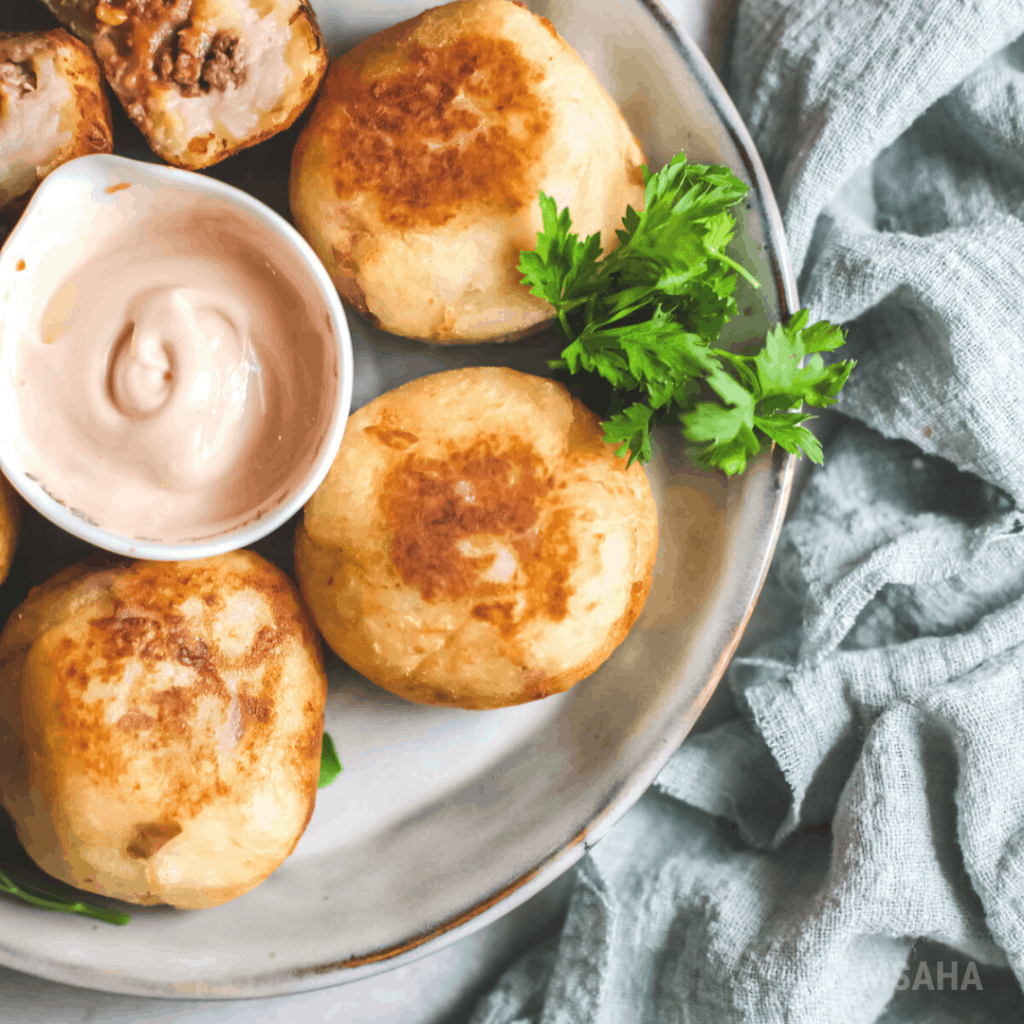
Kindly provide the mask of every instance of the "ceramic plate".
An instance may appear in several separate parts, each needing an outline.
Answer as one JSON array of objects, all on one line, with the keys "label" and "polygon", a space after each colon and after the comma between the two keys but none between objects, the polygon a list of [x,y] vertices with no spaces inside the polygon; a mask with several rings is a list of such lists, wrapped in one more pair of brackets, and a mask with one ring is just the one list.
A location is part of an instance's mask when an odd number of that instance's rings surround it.
[{"label": "ceramic plate", "polygon": [[[211,998],[280,994],[350,981],[429,953],[497,918],[548,884],[581,857],[639,797],[692,726],[725,667],[758,594],[781,523],[793,464],[781,451],[758,459],[744,476],[731,482],[691,469],[679,444],[660,436],[658,454],[648,469],[660,513],[661,540],[653,587],[642,616],[624,643],[598,672],[566,694],[503,711],[472,712],[415,706],[382,691],[332,659],[326,722],[345,767],[339,780],[320,794],[313,819],[292,857],[260,887],[221,908],[189,912],[158,908],[136,909],[124,928],[36,910],[9,898],[0,898],[0,963],[68,983],[123,993]],[[732,253],[757,275],[763,288],[738,293],[741,314],[731,326],[737,340],[755,337],[794,308],[795,290],[776,208],[750,138],[706,61],[653,0],[531,0],[529,7],[551,19],[616,99],[655,168],[683,149],[696,161],[725,163],[752,186]],[[558,340],[543,334],[515,344],[434,349],[383,334],[350,316],[355,352],[354,409],[391,387],[436,370],[472,364],[504,365],[542,374]],[[421,11],[419,0],[312,0],[333,56],[360,38]],[[5,614],[36,583],[83,553],[81,546],[30,514],[15,569],[1,596]],[[294,129],[210,172],[255,194],[285,215],[288,165]],[[289,571],[292,523],[258,547]],[[139,136],[118,110],[118,151],[139,158],[148,154]],[[26,26],[24,12],[16,16],[0,14],[0,29]]]}]

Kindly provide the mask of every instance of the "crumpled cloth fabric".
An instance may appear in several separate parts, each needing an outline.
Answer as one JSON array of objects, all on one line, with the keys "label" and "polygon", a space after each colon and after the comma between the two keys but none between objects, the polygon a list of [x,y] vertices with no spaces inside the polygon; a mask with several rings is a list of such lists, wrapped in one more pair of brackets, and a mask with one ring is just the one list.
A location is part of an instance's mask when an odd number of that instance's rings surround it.
[{"label": "crumpled cloth fabric", "polygon": [[780,205],[805,306],[849,330],[844,356],[858,359],[822,467],[812,474],[785,527],[754,619],[724,681],[732,706],[724,718],[687,739],[644,798],[580,865],[563,929],[512,966],[478,1005],[471,1024],[775,1024],[926,1024],[1024,1020],[1024,593],[1024,4],[1019,0],[744,0],[740,7],[726,82],[764,160]]}]

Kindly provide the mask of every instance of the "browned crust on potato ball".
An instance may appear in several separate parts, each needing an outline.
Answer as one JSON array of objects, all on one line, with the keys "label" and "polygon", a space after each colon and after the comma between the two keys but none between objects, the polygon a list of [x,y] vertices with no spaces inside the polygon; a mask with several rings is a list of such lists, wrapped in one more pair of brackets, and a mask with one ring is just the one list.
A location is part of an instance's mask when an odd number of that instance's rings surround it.
[{"label": "browned crust on potato ball", "polygon": [[[453,450],[445,460],[409,457],[387,477],[378,503],[391,536],[390,559],[404,582],[417,586],[424,602],[441,597],[462,598],[471,593],[483,599],[472,607],[472,616],[495,624],[506,637],[518,631],[510,602],[500,601],[502,586],[481,581],[480,574],[494,559],[462,555],[458,543],[479,534],[498,534],[508,537],[526,571],[529,608],[523,618],[541,614],[557,622],[566,617],[569,578],[577,555],[561,515],[541,537],[535,531],[542,503],[549,498],[556,481],[532,447],[517,438],[507,445],[492,436],[468,451]],[[475,497],[470,502],[458,489],[466,484]]]},{"label": "browned crust on potato ball", "polygon": [[[104,726],[104,705],[78,699],[91,680],[121,680],[127,667],[138,662],[154,673],[162,663],[176,663],[192,670],[195,682],[189,687],[172,686],[147,695],[144,705],[133,705],[114,724],[119,732],[140,738],[140,747],[154,752],[184,740],[192,755],[166,783],[171,795],[165,812],[172,819],[191,816],[204,804],[226,790],[209,737],[193,730],[201,702],[209,698],[226,708],[232,697],[219,671],[220,653],[188,624],[178,609],[192,597],[199,597],[212,616],[225,607],[218,576],[207,564],[114,562],[106,566],[119,577],[109,613],[89,619],[84,637],[63,639],[50,655],[59,690],[53,695],[62,709],[63,739],[79,754],[84,772],[114,784],[128,766],[124,744]],[[274,726],[278,688],[283,670],[277,650],[290,636],[313,650],[317,642],[306,622],[295,614],[296,594],[284,575],[264,562],[232,576],[231,583],[235,589],[253,588],[270,601],[274,626],[261,626],[244,658],[246,677],[239,692],[245,763],[256,766]],[[304,782],[306,800],[312,809],[317,790],[308,765],[314,757],[319,763],[320,731],[314,722],[304,745],[289,752],[290,766]]]},{"label": "browned crust on potato ball", "polygon": [[[532,89],[544,76],[543,68],[530,59],[510,40],[472,34],[440,47],[412,46],[404,55],[407,67],[398,74],[363,82],[360,66],[340,61],[326,91],[337,105],[325,129],[325,145],[335,154],[334,189],[338,200],[348,200],[363,192],[376,196],[382,222],[401,228],[444,225],[466,206],[487,205],[511,213],[536,200],[531,168],[545,150],[551,117],[549,107]],[[474,110],[459,104],[463,98],[471,100]]]}]

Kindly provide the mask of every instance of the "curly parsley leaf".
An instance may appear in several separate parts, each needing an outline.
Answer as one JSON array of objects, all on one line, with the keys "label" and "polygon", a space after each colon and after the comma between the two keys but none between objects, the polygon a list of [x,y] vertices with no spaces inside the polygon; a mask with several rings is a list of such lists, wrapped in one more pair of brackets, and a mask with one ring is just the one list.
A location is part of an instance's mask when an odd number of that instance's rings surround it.
[{"label": "curly parsley leaf", "polygon": [[330,735],[324,732],[322,737],[321,760],[318,788],[323,788],[330,785],[342,772],[343,768]]},{"label": "curly parsley leaf", "polygon": [[766,441],[821,462],[821,446],[804,424],[810,417],[796,410],[803,404],[819,407],[834,404],[854,365],[853,361],[826,363],[820,354],[836,350],[845,341],[839,328],[826,322],[809,325],[806,309],[771,329],[757,353],[740,355],[720,346],[721,331],[737,310],[734,294],[739,275],[756,287],[757,279],[725,253],[736,232],[731,208],[746,196],[748,188],[726,167],[692,164],[681,153],[654,175],[644,168],[645,208],[641,214],[629,207],[617,233],[619,246],[603,256],[599,234],[581,240],[572,231],[569,211],[541,192],[542,231],[535,251],[521,253],[523,284],[554,307],[568,344],[551,368],[600,376],[616,394],[602,424],[607,442],[618,445],[618,454],[643,463],[652,457],[651,429],[674,420],[695,447],[700,464],[731,475],[742,472]]},{"label": "curly parsley leaf", "polygon": [[39,908],[58,912],[71,913],[117,925],[124,925],[131,919],[128,913],[91,905],[63,895],[38,882],[22,878],[17,879],[0,869],[0,892],[7,893]]}]

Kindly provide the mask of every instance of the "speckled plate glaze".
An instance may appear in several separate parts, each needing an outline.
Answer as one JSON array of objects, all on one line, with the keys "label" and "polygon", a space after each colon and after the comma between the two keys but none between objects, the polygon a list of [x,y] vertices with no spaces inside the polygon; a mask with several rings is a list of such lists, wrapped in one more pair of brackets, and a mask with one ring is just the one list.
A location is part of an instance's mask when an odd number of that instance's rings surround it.
[{"label": "speckled plate glaze", "polygon": [[[794,465],[781,451],[759,458],[743,477],[729,482],[691,469],[679,444],[663,436],[649,474],[660,511],[661,542],[653,589],[641,618],[627,639],[599,671],[567,694],[503,711],[478,713],[413,706],[378,689],[332,659],[326,722],[346,767],[338,782],[321,792],[312,822],[293,856],[259,888],[220,908],[194,912],[138,908],[125,928],[45,912],[0,898],[0,963],[56,980],[119,993],[204,998],[276,995],[351,981],[430,953],[508,912],[572,866],[640,796],[688,732],[718,681],[754,605],[780,529]],[[756,336],[795,308],[795,287],[776,206],[748,133],[706,60],[654,0],[530,0],[529,7],[551,19],[615,97],[655,168],[683,148],[696,161],[725,163],[752,186],[733,253],[757,274],[763,288],[739,293],[742,315],[730,326],[737,339]],[[506,365],[541,374],[557,339],[542,334],[515,344],[433,349],[382,334],[350,316],[355,355],[354,408],[412,378],[446,368],[475,364]],[[418,0],[312,0],[332,53],[424,9]],[[287,171],[296,129],[212,169],[212,175],[240,186],[287,215]],[[22,543],[30,548],[3,591],[9,602],[83,551],[47,525],[36,523]],[[290,570],[291,523],[257,548]],[[115,127],[119,153],[145,159],[148,151],[122,116]],[[0,11],[0,29],[29,27],[21,13],[13,26]]]}]

